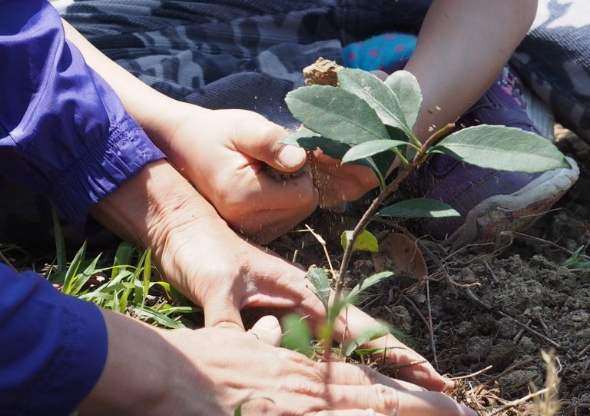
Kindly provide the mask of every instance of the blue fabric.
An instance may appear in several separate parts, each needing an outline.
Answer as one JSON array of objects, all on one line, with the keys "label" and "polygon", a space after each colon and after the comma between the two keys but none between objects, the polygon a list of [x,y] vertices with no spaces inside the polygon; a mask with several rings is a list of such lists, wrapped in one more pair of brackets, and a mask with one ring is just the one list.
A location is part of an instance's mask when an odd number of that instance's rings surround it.
[{"label": "blue fabric", "polygon": [[343,63],[345,67],[362,69],[367,71],[380,70],[390,73],[403,68],[402,62],[405,64],[412,54],[415,48],[417,41],[417,37],[413,35],[392,32],[381,35],[375,36],[364,41],[352,43],[342,49]]},{"label": "blue fabric", "polygon": [[0,263],[0,338],[2,342],[0,357],[0,416],[68,416],[95,385],[104,367],[107,354],[107,332],[105,323],[98,307],[92,304],[60,293],[47,281],[33,272],[16,273]]},{"label": "blue fabric", "polygon": [[164,157],[125,110],[119,99],[106,82],[87,66],[77,48],[66,41],[59,14],[46,1],[34,0],[24,2],[0,0],[0,166],[0,173],[17,181],[48,197],[53,205],[72,224],[81,229],[85,224],[91,207],[141,170],[147,163]]}]

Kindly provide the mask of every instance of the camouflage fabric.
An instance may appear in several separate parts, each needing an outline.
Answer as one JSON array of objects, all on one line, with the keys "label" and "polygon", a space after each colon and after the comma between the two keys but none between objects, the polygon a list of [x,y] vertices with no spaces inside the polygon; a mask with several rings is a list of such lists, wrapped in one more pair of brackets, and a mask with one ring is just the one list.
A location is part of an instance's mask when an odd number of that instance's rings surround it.
[{"label": "camouflage fabric", "polygon": [[[62,16],[75,26],[101,50],[151,86],[174,98],[211,108],[243,108],[259,112],[274,121],[289,126],[293,121],[284,109],[283,99],[287,92],[301,84],[301,69],[321,56],[340,61],[342,47],[349,43],[388,31],[417,33],[431,0],[407,0],[385,1],[363,0],[281,0],[164,1],[144,0],[69,0],[70,5],[62,8]],[[586,0],[539,0],[538,16],[532,29],[514,56],[512,62],[527,85],[548,104],[555,113],[557,120],[590,141],[590,2]]]},{"label": "camouflage fabric", "polygon": [[301,70],[319,57],[341,61],[342,45],[389,30],[406,31],[417,30],[429,5],[427,1],[403,0],[392,2],[324,0],[281,0],[168,1],[87,0],[74,2],[62,11],[62,15],[103,52],[152,87],[174,98],[210,108],[240,108],[255,111],[280,124],[290,127],[294,122],[285,109],[284,98],[287,93],[303,83]]},{"label": "camouflage fabric", "polygon": [[[152,87],[174,98],[214,109],[241,108],[258,112],[277,123],[290,127],[294,122],[285,109],[283,98],[288,92],[302,84],[301,69],[321,56],[341,62],[342,47],[350,43],[389,31],[417,33],[431,0],[215,0],[207,1],[105,0],[58,0],[54,4],[64,17],[104,53]],[[590,7],[589,0],[540,0],[539,12],[534,26],[511,60],[523,79],[555,112],[557,120],[590,141]],[[31,193],[0,178],[0,241],[22,241],[24,229],[45,230],[50,229],[51,219],[50,210]],[[32,233],[32,239],[38,238],[38,233]]]},{"label": "camouflage fabric", "polygon": [[512,58],[512,62],[527,85],[543,100],[548,103],[558,121],[590,143],[590,0],[540,0],[537,16],[532,28]]}]

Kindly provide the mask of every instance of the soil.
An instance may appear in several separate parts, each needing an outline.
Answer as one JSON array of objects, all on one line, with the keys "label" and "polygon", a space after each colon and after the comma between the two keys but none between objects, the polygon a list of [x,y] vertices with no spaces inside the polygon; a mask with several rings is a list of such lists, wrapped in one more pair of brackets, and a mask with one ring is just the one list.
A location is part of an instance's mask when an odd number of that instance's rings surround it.
[{"label": "soil", "polygon": [[[582,174],[578,182],[549,213],[545,214],[526,234],[508,233],[497,241],[489,244],[469,246],[455,252],[433,241],[420,240],[423,254],[429,269],[429,277],[420,279],[409,271],[375,286],[359,305],[373,316],[389,322],[408,337],[403,339],[436,365],[439,371],[454,377],[461,376],[460,385],[451,395],[480,411],[480,415],[537,415],[541,412],[529,401],[505,410],[498,410],[507,404],[529,394],[533,383],[540,388],[544,388],[547,366],[541,355],[541,350],[554,350],[560,382],[559,394],[563,415],[590,415],[590,266],[575,271],[563,265],[576,249],[590,244],[590,146],[566,131],[558,131],[559,147],[578,161]],[[297,261],[307,267],[311,265],[326,266],[326,261],[318,244],[311,235],[289,234],[275,243],[274,247],[292,260],[297,246]],[[343,219],[339,214],[325,214],[315,224],[328,242],[332,262],[337,264],[341,257],[337,235],[325,228],[326,216]],[[351,267],[350,285],[376,271],[374,261],[369,255],[358,255]],[[337,221],[339,233],[348,225]],[[354,223],[354,219],[344,218],[344,222]]]}]

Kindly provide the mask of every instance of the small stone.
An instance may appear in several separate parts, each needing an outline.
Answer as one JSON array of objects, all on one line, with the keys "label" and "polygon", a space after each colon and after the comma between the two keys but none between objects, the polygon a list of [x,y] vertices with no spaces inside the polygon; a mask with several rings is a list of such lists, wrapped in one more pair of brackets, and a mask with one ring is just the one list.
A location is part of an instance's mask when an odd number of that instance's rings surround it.
[{"label": "small stone", "polygon": [[472,333],[473,331],[473,326],[471,322],[467,321],[463,321],[459,323],[455,329],[455,333],[460,336],[464,337]]},{"label": "small stone", "polygon": [[511,341],[505,341],[492,347],[485,361],[484,366],[492,365],[494,370],[495,371],[499,372],[504,370],[513,363],[516,351],[516,344]]},{"label": "small stone", "polygon": [[412,328],[413,320],[408,311],[406,307],[400,305],[389,308],[391,311],[390,322],[394,328],[406,334],[412,334]]}]

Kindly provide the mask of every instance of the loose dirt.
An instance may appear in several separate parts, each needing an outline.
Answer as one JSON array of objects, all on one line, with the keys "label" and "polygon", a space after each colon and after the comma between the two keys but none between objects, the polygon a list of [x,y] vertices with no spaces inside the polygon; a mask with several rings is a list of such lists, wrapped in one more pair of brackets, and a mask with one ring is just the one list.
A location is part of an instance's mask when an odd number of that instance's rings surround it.
[{"label": "loose dirt", "polygon": [[[452,396],[479,410],[481,415],[537,415],[540,411],[530,401],[505,410],[500,410],[507,404],[531,393],[531,382],[542,389],[545,382],[547,366],[541,356],[541,350],[555,350],[556,364],[561,381],[559,391],[563,415],[590,415],[590,265],[577,271],[564,265],[576,250],[590,243],[590,147],[575,136],[562,131],[558,135],[560,148],[579,162],[582,174],[579,181],[556,206],[524,234],[507,233],[493,243],[468,247],[454,252],[429,239],[419,240],[429,271],[428,278],[420,278],[411,272],[404,272],[376,286],[362,299],[360,306],[374,316],[390,323],[406,336],[405,341],[434,363],[440,371],[453,377],[463,377]],[[274,243],[275,249],[291,259],[296,252],[296,260],[308,268],[311,264],[327,266],[319,244],[307,233],[290,233]],[[327,241],[336,268],[341,255],[336,230],[350,229],[355,220],[339,214],[325,214],[311,223]],[[375,272],[376,261],[368,255],[358,255],[351,268],[350,285]],[[380,225],[375,232],[386,232],[388,227]],[[379,259],[378,268],[382,267],[383,259]]]}]

